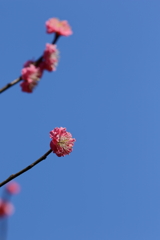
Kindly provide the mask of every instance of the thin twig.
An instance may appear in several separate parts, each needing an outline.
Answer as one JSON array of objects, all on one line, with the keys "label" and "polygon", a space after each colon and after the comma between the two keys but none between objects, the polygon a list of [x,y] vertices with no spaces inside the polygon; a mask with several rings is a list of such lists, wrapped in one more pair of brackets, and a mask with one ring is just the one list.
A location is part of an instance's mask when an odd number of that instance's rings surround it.
[{"label": "thin twig", "polygon": [[[10,83],[7,84],[7,85],[0,89],[0,93],[4,92],[6,90],[14,85],[19,82],[22,81],[22,77],[20,75],[20,77],[16,79]],[[34,63],[34,64],[37,68],[38,66],[42,61],[43,59],[43,55],[39,57]],[[55,34],[54,41],[53,39],[52,44],[55,44],[60,36],[61,35]]]},{"label": "thin twig", "polygon": [[10,83],[7,84],[7,85],[0,89],[0,93],[1,93],[14,85],[22,80],[21,75],[20,77],[14,80]]},{"label": "thin twig", "polygon": [[43,160],[47,158],[47,157],[52,151],[51,149],[44,154],[44,155],[34,162],[25,168],[15,174],[13,174],[7,178],[7,179],[0,183],[0,187],[1,187],[13,179],[17,177],[25,172],[29,170],[37,164]]}]

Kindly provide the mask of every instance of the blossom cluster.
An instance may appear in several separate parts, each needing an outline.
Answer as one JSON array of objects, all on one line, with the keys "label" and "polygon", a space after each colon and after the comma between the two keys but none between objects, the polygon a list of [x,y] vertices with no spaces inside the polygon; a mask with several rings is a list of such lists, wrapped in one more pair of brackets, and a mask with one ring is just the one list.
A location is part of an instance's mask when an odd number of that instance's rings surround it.
[{"label": "blossom cluster", "polygon": [[[59,58],[59,52],[56,45],[47,43],[45,49],[41,58],[37,61],[27,61],[24,65],[24,67],[21,72],[21,79],[23,80],[21,84],[20,85],[23,92],[32,93],[34,88],[36,87],[43,74],[44,70],[51,72],[51,71],[55,71],[58,64]],[[67,21],[60,21],[60,20],[56,18],[52,18],[47,21],[46,22],[46,32],[49,33],[54,33],[56,34],[56,38],[57,40],[57,36],[68,36],[72,34],[72,30]]]},{"label": "blossom cluster", "polygon": [[38,83],[43,74],[43,71],[46,70],[51,71],[55,71],[58,63],[59,56],[59,52],[56,47],[56,45],[53,45],[48,43],[47,42],[45,51],[44,51],[42,60],[37,67],[34,61],[28,61],[24,64],[24,68],[22,69],[21,76],[24,81],[20,84],[22,89],[22,91],[26,92],[31,93],[35,87]]}]

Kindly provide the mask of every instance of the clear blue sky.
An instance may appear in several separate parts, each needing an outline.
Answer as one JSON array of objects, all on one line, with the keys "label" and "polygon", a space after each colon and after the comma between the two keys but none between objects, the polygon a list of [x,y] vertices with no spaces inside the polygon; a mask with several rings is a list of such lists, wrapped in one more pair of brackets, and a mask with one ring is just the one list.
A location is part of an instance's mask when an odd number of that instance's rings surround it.
[{"label": "clear blue sky", "polygon": [[42,53],[46,43],[52,41],[52,36],[45,33],[45,21],[52,17],[57,17],[63,20],[68,20],[74,32],[73,36],[60,38],[57,44],[61,55],[60,61],[57,71],[52,73],[45,73],[39,85],[33,94],[22,93],[18,84],[0,95],[0,116],[1,120],[0,129],[1,152],[0,165],[0,182],[13,173],[17,172],[31,163],[48,151],[50,142],[49,131],[56,127],[66,127],[77,140],[72,154],[61,159],[52,154],[44,161],[28,172],[17,178],[22,188],[21,193],[12,199],[17,212],[9,219],[8,240],[45,240],[160,240],[160,234],[160,1],[138,0],[53,0],[0,0],[0,22],[1,36],[0,40],[1,68],[0,88],[19,76],[23,64],[26,60],[39,57]]}]

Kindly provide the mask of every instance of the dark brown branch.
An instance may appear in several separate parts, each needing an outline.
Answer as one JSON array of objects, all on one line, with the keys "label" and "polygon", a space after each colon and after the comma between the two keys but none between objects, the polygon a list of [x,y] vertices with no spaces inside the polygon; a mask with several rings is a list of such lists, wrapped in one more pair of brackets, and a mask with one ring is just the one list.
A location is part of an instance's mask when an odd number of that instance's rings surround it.
[{"label": "dark brown branch", "polygon": [[[0,89],[0,93],[4,92],[6,90],[22,80],[21,75],[20,77],[16,79],[10,83],[7,84],[7,85]],[[43,56],[40,56],[34,63],[34,64],[37,68],[38,66],[43,60]],[[54,41],[53,39],[52,44],[55,44],[60,36],[61,35],[55,34]]]},{"label": "dark brown branch", "polygon": [[55,37],[53,41],[52,40],[52,44],[55,44],[58,40],[61,35],[57,34],[55,34]]},{"label": "dark brown branch", "polygon": [[15,174],[13,174],[7,178],[7,179],[0,183],[0,187],[1,187],[13,179],[17,177],[25,172],[29,170],[37,164],[43,160],[47,158],[47,157],[52,151],[51,149],[44,154],[44,155],[34,162],[27,167],[23,169]]},{"label": "dark brown branch", "polygon": [[16,79],[10,83],[7,84],[7,85],[0,89],[0,93],[1,93],[14,85],[22,80],[21,75],[20,77]]}]

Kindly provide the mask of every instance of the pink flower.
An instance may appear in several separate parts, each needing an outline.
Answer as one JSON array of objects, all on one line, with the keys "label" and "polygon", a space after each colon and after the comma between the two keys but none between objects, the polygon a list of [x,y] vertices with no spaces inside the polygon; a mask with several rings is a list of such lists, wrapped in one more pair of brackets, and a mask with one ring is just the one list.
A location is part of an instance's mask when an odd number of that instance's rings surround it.
[{"label": "pink flower", "polygon": [[23,92],[32,93],[33,91],[33,90],[38,83],[34,81],[29,80],[27,81],[23,81],[20,85]]},{"label": "pink flower", "polygon": [[46,22],[46,27],[47,33],[54,33],[54,32],[58,34],[59,35],[68,36],[72,34],[72,32],[71,28],[68,23],[67,21],[60,21],[60,20],[56,18],[52,18],[47,21]]},{"label": "pink flower", "polygon": [[10,203],[1,199],[0,200],[0,217],[5,217],[11,215],[13,213],[14,209],[13,205]]},{"label": "pink flower", "polygon": [[22,70],[22,76],[21,76],[24,81],[19,85],[22,87],[22,91],[30,93],[32,92],[34,88],[38,83],[38,82],[40,79],[42,75],[43,71],[43,69],[41,65],[38,67],[36,67],[33,63],[32,65],[32,61],[27,61],[29,62],[26,62],[24,66],[25,66]]},{"label": "pink flower", "polygon": [[10,194],[15,194],[19,193],[20,189],[20,185],[19,184],[15,182],[10,182],[12,183],[7,184],[6,189]]},{"label": "pink flower", "polygon": [[73,138],[72,137],[71,133],[67,132],[66,129],[66,128],[61,127],[59,128],[57,127],[51,131],[50,134],[50,138],[52,138],[52,141],[50,142],[50,146],[53,152],[59,157],[67,155],[71,153],[74,143],[76,140]]},{"label": "pink flower", "polygon": [[51,44],[47,43],[46,46],[46,48],[43,55],[43,60],[44,60],[43,64],[43,68],[49,71],[55,71],[58,64],[59,55],[59,51],[57,50],[56,45]]},{"label": "pink flower", "polygon": [[22,79],[27,81],[30,80],[38,81],[41,78],[42,74],[43,71],[42,71],[41,67],[36,67],[34,64],[30,63],[29,65],[29,60],[25,65],[27,66],[23,68],[22,71]]}]

